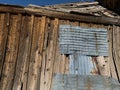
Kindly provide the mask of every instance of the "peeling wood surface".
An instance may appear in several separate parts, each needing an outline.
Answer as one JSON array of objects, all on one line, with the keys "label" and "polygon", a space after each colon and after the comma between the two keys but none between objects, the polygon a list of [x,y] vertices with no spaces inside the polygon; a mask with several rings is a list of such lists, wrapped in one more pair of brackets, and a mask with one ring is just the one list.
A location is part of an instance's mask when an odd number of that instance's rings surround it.
[{"label": "peeling wood surface", "polygon": [[61,55],[59,49],[59,35],[58,33],[59,29],[59,25],[64,24],[62,25],[66,24],[75,26],[99,28],[104,28],[108,30],[109,55],[108,57],[97,57],[92,59],[92,61],[96,66],[96,70],[98,70],[97,74],[105,76],[109,76],[119,80],[120,76],[120,63],[119,59],[120,53],[120,43],[119,38],[120,34],[120,30],[119,26],[109,26],[100,24],[86,23],[76,21],[72,20],[67,20],[56,18],[51,18],[44,16],[40,16],[21,14],[1,13],[0,16],[0,69],[0,90],[51,90],[53,79],[55,73],[68,74],[70,73],[69,66],[70,62],[69,59],[69,55]]}]

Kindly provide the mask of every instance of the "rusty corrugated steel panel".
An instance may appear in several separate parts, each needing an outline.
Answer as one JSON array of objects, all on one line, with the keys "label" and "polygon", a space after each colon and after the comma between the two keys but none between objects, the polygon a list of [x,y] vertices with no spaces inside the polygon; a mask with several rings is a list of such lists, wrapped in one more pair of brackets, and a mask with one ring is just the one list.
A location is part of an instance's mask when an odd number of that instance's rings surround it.
[{"label": "rusty corrugated steel panel", "polygon": [[84,56],[77,53],[74,54],[69,56],[70,60],[69,71],[70,69],[70,74],[83,75],[92,75],[97,73],[95,72],[99,72],[96,70],[96,67],[92,61],[92,57],[88,56]]},{"label": "rusty corrugated steel panel", "polygon": [[94,56],[108,56],[108,50],[107,35],[107,31],[106,29],[90,28],[84,28],[76,26],[64,25],[60,25],[59,35],[60,37],[59,36],[60,52],[63,54],[72,54],[76,52],[79,52],[80,54]]},{"label": "rusty corrugated steel panel", "polygon": [[52,86],[52,90],[120,90],[120,83],[117,83],[119,82],[111,78],[102,76],[94,75],[88,75],[90,76],[86,75],[75,75],[67,74],[69,75],[56,74],[54,77]]}]

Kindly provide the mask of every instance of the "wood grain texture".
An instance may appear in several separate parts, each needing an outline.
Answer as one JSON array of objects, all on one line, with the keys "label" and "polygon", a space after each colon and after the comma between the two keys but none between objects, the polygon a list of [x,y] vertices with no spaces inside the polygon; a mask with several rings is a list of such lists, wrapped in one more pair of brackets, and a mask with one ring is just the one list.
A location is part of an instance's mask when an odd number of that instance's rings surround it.
[{"label": "wood grain texture", "polygon": [[44,39],[44,33],[46,21],[46,17],[35,17],[33,32],[32,44],[31,51],[30,59],[29,68],[27,86],[27,90],[39,90],[36,88],[39,88],[38,84],[39,85],[38,81],[39,83],[39,75],[41,71],[40,69],[41,65],[41,59],[42,55],[41,51],[42,49],[41,45],[44,43],[42,42]]},{"label": "wood grain texture", "polygon": [[4,61],[6,48],[8,34],[9,22],[9,16],[11,16],[7,13],[8,14],[0,14],[0,63],[1,61],[0,66],[0,79],[2,76],[1,77],[2,74],[3,66],[5,59]]},{"label": "wood grain texture", "polygon": [[20,20],[18,15],[11,15],[10,18],[10,23],[9,32],[7,44],[6,51],[5,61],[4,63],[2,75],[0,87],[1,90],[10,90],[12,87],[14,77],[14,73],[15,69],[14,70],[15,66],[17,57],[18,48],[19,40],[19,26],[20,28],[19,24],[20,26],[19,22]]},{"label": "wood grain texture", "polygon": [[108,28],[108,39],[109,43],[108,41],[109,45],[109,58],[110,72],[110,76],[116,79],[118,79],[117,76],[116,69],[114,61],[112,52],[113,44],[113,28],[114,27],[110,26]]},{"label": "wood grain texture", "polygon": [[120,65],[119,58],[120,60],[119,53],[119,42],[120,44],[118,37],[119,39],[119,35],[120,33],[119,32],[120,28],[116,26],[113,26],[113,41],[112,45],[113,45],[112,53],[115,66],[118,79],[119,81],[120,79]]},{"label": "wood grain texture", "polygon": [[25,16],[21,17],[21,23],[20,21],[21,26],[20,31],[19,49],[18,54],[17,61],[15,69],[16,71],[15,70],[14,81],[13,88],[11,89],[15,90],[19,90],[23,89],[21,90],[26,90],[27,76],[29,61],[31,45],[32,33],[34,20],[34,16]]},{"label": "wood grain texture", "polygon": [[40,90],[44,90],[42,89],[46,90],[50,90],[52,81],[52,77],[54,72],[54,66],[56,51],[56,46],[58,38],[57,39],[58,35],[58,26],[59,20],[56,18],[55,20],[51,21],[51,28],[50,32],[53,32],[50,34],[49,32],[50,37],[49,35],[49,40],[50,40],[48,44],[47,51],[44,52],[43,56],[42,69],[41,76],[41,80],[40,84],[41,84]]}]

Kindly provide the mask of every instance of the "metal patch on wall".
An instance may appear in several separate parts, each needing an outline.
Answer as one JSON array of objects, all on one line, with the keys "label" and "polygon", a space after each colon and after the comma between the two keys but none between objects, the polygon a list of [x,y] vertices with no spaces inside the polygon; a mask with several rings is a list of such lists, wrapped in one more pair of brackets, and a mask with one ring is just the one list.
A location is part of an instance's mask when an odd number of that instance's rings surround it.
[{"label": "metal patch on wall", "polygon": [[92,57],[88,56],[84,56],[76,53],[74,54],[69,56],[70,59],[70,63],[69,68],[70,74],[83,75],[95,75],[99,73],[97,73],[98,71],[96,66],[92,61]]},{"label": "metal patch on wall", "polygon": [[64,25],[60,25],[59,36],[59,40],[60,50],[61,54],[72,54],[76,52],[79,52],[80,54],[94,56],[108,56],[108,48],[107,35],[107,31],[106,29],[90,28],[84,28],[76,26]]},{"label": "metal patch on wall", "polygon": [[75,75],[69,74],[67,75],[63,74],[65,75],[60,74],[56,74],[53,79],[52,88],[52,90],[120,90],[120,83],[118,83],[118,81],[112,78],[108,77],[101,76],[97,75]]}]

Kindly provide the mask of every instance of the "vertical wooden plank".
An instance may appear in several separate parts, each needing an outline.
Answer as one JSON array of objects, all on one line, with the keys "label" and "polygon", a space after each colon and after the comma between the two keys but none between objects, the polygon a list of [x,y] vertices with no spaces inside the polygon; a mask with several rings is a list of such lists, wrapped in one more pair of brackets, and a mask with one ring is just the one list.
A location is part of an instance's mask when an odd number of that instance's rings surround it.
[{"label": "vertical wooden plank", "polygon": [[110,71],[111,77],[115,78],[116,80],[117,78],[117,76],[115,67],[113,59],[112,51],[113,47],[113,28],[114,27],[110,26],[108,28],[108,34],[109,48],[109,57],[110,61],[109,59]]},{"label": "vertical wooden plank", "polygon": [[47,32],[49,32],[48,35],[48,45],[46,49],[43,53],[42,66],[41,70],[42,68],[41,73],[40,86],[40,90],[44,90],[42,89],[46,90],[47,89],[47,85],[50,83],[48,83],[50,79],[48,79],[48,75],[49,75],[50,68],[49,68],[51,64],[51,58],[52,54],[53,46],[51,47],[52,44],[51,43],[53,31],[52,32],[53,28],[53,24],[50,20],[50,31]]},{"label": "vertical wooden plank", "polygon": [[119,43],[119,38],[118,40],[119,36],[120,33],[116,32],[119,30],[119,27],[115,26],[113,26],[113,48],[112,53],[115,66],[116,70],[116,73],[119,81],[120,79],[119,75],[120,77],[120,63],[119,59],[120,59],[118,51],[120,46],[118,45]]},{"label": "vertical wooden plank", "polygon": [[120,36],[120,27],[118,25],[117,28],[117,43],[118,41],[117,46],[117,50],[116,48],[117,55],[117,59],[118,63],[117,63],[119,67],[118,69],[118,73],[119,81],[120,83],[120,69],[119,71],[120,67],[120,38],[119,40]]},{"label": "vertical wooden plank", "polygon": [[32,14],[31,18],[30,16],[21,16],[21,30],[20,35],[19,48],[17,60],[16,69],[14,78],[14,82],[12,90],[26,90],[27,76],[28,68],[30,53],[31,45],[32,33],[34,20],[34,16]]},{"label": "vertical wooden plank", "polygon": [[54,65],[56,53],[57,48],[58,34],[59,20],[58,18],[55,18],[54,23],[53,34],[52,39],[53,37],[53,54],[51,60],[52,61],[51,68],[50,73],[51,71],[50,76],[49,78],[50,80],[47,90],[51,90],[52,81],[54,72],[53,69],[54,71]]},{"label": "vertical wooden plank", "polygon": [[[52,27],[52,23],[50,19],[48,18],[46,19],[46,23],[45,34],[44,45],[43,50],[44,48],[42,55],[42,61],[41,65],[42,63],[41,68],[40,82],[40,90],[42,89],[46,89],[44,88],[47,87],[46,82],[46,78],[45,77],[47,76],[45,75],[48,70],[49,72],[49,68],[46,67],[50,64],[49,61],[51,61],[47,59],[47,53],[50,53],[48,52],[47,52],[49,48],[51,39],[52,31],[53,28],[50,27]],[[52,53],[48,54],[51,55],[51,54]]]},{"label": "vertical wooden plank", "polygon": [[51,21],[51,25],[52,33],[49,33],[50,36],[49,37],[50,39],[48,40],[50,40],[48,44],[47,50],[48,51],[44,52],[43,57],[42,70],[41,75],[40,90],[50,90],[52,81],[52,78],[54,70],[54,66],[56,51],[58,36],[58,24],[59,20],[56,18],[52,23]]},{"label": "vertical wooden plank", "polygon": [[10,18],[10,26],[9,31],[10,29],[9,33],[7,46],[6,50],[7,48],[6,52],[5,61],[2,74],[0,90],[11,90],[13,82],[14,74],[15,67],[17,55],[18,49],[19,39],[19,35],[20,19],[19,15],[11,15]]},{"label": "vertical wooden plank", "polygon": [[35,17],[34,29],[33,34],[32,44],[31,53],[30,64],[29,69],[28,82],[27,86],[27,90],[39,90],[39,84],[40,80],[39,82],[40,77],[41,67],[41,63],[43,51],[44,34],[45,30],[46,22],[46,17],[42,16],[44,17],[39,18],[41,17]]},{"label": "vertical wooden plank", "polygon": [[0,77],[1,79],[2,72],[4,61],[5,53],[5,49],[7,41],[8,32],[9,24],[9,14],[0,14]]}]

